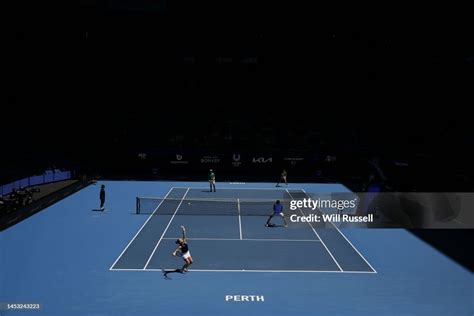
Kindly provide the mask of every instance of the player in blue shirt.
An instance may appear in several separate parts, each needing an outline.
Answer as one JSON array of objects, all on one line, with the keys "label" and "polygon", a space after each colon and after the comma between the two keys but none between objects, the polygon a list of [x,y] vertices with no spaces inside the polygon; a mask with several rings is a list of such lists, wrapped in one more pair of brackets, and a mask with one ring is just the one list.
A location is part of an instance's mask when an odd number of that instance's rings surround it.
[{"label": "player in blue shirt", "polygon": [[288,227],[287,222],[284,215],[283,210],[283,206],[280,201],[281,200],[277,200],[275,204],[273,206],[273,214],[269,216],[269,217],[265,225],[267,227],[271,227],[275,225],[270,223],[271,219],[275,216],[281,216],[282,220],[283,219],[285,226],[286,227]]}]

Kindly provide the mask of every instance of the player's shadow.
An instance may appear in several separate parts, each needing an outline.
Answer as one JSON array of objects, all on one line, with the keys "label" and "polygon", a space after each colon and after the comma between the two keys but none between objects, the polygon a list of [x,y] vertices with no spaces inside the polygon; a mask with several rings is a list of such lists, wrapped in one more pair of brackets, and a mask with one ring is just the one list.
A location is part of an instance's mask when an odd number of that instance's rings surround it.
[{"label": "player's shadow", "polygon": [[286,227],[284,225],[270,224],[266,227],[271,228],[276,228],[281,227],[279,228],[284,227]]},{"label": "player's shadow", "polygon": [[174,273],[178,273],[182,274],[183,272],[182,273],[181,269],[174,269],[168,270],[162,269],[163,274],[164,278],[164,279],[169,280],[171,280],[171,277],[168,276],[169,274]]},{"label": "player's shadow", "polygon": [[95,212],[103,212],[103,210],[99,209],[93,209],[90,211]]}]

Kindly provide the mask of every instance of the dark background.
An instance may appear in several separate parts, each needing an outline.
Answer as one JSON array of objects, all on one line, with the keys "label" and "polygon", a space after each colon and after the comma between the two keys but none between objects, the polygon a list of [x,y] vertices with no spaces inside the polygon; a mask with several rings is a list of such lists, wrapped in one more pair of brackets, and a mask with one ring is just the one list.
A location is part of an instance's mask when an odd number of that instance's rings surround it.
[{"label": "dark background", "polygon": [[[156,0],[83,0],[68,3],[19,1],[3,4],[8,27],[2,40],[4,49],[1,124],[2,145],[0,171],[1,184],[38,173],[52,166],[101,175],[108,178],[180,178],[201,179],[211,165],[200,164],[202,156],[217,155],[229,164],[215,166],[220,180],[275,181],[282,167],[289,168],[289,181],[338,181],[357,191],[366,189],[370,180],[385,190],[406,191],[473,191],[473,132],[471,115],[474,47],[466,8],[420,4],[407,6],[397,4],[338,5],[334,4],[258,3],[251,1],[199,2]],[[472,265],[472,258],[466,258],[462,241],[473,240],[468,232],[438,232],[417,233]],[[253,156],[273,156],[276,162],[264,167],[249,163]],[[230,166],[230,156],[240,153],[247,164],[237,170]],[[381,179],[368,161],[377,157],[387,179]],[[189,165],[170,166],[177,153],[192,161]],[[293,166],[281,159],[286,156],[305,158],[304,163]],[[336,162],[326,162],[327,156],[337,156]],[[137,153],[147,153],[145,161],[138,158]]]},{"label": "dark background", "polygon": [[[336,6],[324,5],[309,6],[254,3],[249,1],[220,3],[171,1],[82,0],[71,7],[50,2],[35,3],[17,2],[8,6],[11,19],[5,40],[7,51],[5,67],[6,90],[2,112],[3,165],[2,178],[14,178],[26,168],[41,169],[49,165],[70,166],[109,175],[128,174],[145,177],[156,167],[162,176],[172,176],[181,170],[169,170],[168,158],[150,158],[165,153],[172,156],[189,152],[204,155],[243,153],[250,157],[267,153],[273,156],[305,156],[307,164],[289,173],[301,180],[315,181],[314,174],[321,174],[320,180],[341,181],[357,189],[371,172],[366,160],[378,157],[392,181],[391,187],[400,190],[472,190],[472,130],[465,106],[469,105],[468,93],[473,72],[473,42],[469,29],[457,13],[445,7]],[[273,179],[286,164],[280,161],[263,173],[260,180]],[[201,165],[183,169],[180,176],[200,173]],[[327,155],[337,156],[337,164],[323,165]],[[220,176],[236,178],[231,169],[221,168]],[[136,160],[137,153],[147,153],[149,159],[144,163]],[[240,180],[257,173],[249,169],[239,175]],[[407,163],[409,168],[397,169],[395,162]]]}]

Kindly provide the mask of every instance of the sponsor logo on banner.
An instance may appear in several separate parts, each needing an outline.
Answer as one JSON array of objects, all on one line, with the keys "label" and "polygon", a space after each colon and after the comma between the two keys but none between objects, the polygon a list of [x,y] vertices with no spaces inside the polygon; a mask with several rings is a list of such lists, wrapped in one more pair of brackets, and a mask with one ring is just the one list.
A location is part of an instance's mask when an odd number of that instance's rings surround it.
[{"label": "sponsor logo on banner", "polygon": [[256,157],[252,158],[252,162],[255,163],[271,163],[273,162],[273,158],[271,157],[267,158],[263,157],[254,158]]},{"label": "sponsor logo on banner", "polygon": [[232,164],[234,167],[238,167],[242,164],[241,159],[241,158],[240,154],[233,154],[232,159]]},{"label": "sponsor logo on banner", "polygon": [[302,157],[286,157],[285,156],[284,161],[289,161],[292,166],[296,165],[296,164],[301,162],[305,159]]},{"label": "sponsor logo on banner", "polygon": [[183,160],[183,155],[177,154],[175,155],[176,159],[177,160],[173,160],[169,162],[172,164],[187,164],[190,162],[186,160]]},{"label": "sponsor logo on banner", "polygon": [[220,163],[221,161],[221,159],[217,156],[203,156],[201,159],[201,163]]}]

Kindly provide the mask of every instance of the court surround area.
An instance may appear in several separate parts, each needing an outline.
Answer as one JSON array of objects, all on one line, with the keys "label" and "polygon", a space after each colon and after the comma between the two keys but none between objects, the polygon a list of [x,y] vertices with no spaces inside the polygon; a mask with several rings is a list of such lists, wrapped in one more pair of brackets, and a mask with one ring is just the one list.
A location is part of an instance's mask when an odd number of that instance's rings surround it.
[{"label": "court surround area", "polygon": [[[470,272],[403,229],[340,229],[334,225],[317,226],[306,223],[289,223],[287,229],[279,224],[279,218],[274,218],[277,227],[265,227],[266,216],[243,216],[246,205],[239,200],[260,199],[300,199],[317,192],[349,192],[340,184],[292,184],[279,188],[272,183],[218,183],[217,192],[211,198],[205,182],[164,182],[102,181],[91,185],[1,233],[0,238],[0,303],[39,303],[42,309],[34,311],[1,310],[0,315],[293,315],[468,315],[472,315],[473,279]],[[164,279],[163,271],[182,267],[182,259],[171,255],[176,246],[175,241],[181,234],[180,225],[186,225],[189,247],[195,261],[188,273],[173,273]],[[190,201],[210,198],[236,199],[230,214],[217,215],[195,214],[196,206]],[[157,208],[157,214],[136,214],[136,196],[166,198]],[[97,212],[99,189],[102,184],[107,187],[106,212]]]}]

